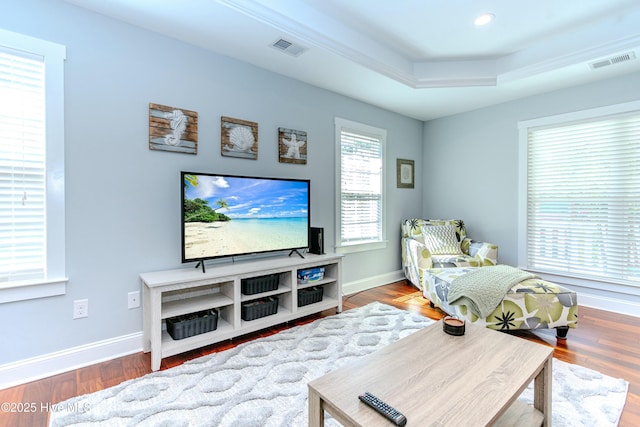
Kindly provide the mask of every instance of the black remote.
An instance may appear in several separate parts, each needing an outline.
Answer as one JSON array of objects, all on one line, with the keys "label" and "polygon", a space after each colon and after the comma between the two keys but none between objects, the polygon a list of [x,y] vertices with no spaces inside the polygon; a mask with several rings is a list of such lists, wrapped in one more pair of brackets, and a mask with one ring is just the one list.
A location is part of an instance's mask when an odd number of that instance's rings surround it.
[{"label": "black remote", "polygon": [[401,413],[397,410],[391,406],[387,404],[375,396],[368,392],[358,396],[360,400],[374,409],[379,413],[392,422],[398,426],[405,426],[407,422],[407,418]]}]

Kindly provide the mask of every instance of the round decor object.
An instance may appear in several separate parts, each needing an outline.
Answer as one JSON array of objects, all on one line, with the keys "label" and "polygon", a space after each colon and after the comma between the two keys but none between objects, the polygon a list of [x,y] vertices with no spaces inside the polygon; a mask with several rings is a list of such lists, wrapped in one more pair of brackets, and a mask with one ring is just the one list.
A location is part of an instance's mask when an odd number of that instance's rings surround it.
[{"label": "round decor object", "polygon": [[457,317],[447,316],[443,318],[443,331],[448,334],[456,336],[460,336],[464,335],[465,331],[465,324],[464,320],[458,319]]}]

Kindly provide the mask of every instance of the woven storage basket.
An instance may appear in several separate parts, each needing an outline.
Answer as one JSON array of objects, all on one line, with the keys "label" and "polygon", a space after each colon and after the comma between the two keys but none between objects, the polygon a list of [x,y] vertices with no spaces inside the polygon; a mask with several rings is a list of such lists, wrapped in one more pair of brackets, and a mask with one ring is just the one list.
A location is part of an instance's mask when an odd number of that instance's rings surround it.
[{"label": "woven storage basket", "polygon": [[276,314],[278,309],[278,297],[268,297],[241,304],[241,316],[243,320],[248,321],[271,315]]},{"label": "woven storage basket", "polygon": [[218,318],[218,314],[217,310],[213,309],[166,319],[167,332],[175,340],[179,340],[204,333],[212,331],[217,329]]}]

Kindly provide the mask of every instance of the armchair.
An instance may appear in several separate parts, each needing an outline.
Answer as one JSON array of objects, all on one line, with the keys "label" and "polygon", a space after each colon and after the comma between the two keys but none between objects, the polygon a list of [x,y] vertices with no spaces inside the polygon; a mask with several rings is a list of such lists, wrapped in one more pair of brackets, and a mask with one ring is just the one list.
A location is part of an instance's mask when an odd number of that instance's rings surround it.
[{"label": "armchair", "polygon": [[402,264],[405,277],[413,283],[418,289],[423,290],[424,272],[434,268],[469,267],[479,267],[497,264],[498,246],[490,243],[475,241],[467,237],[466,228],[462,220],[442,220],[420,219],[413,218],[403,221],[401,225],[402,235]]}]

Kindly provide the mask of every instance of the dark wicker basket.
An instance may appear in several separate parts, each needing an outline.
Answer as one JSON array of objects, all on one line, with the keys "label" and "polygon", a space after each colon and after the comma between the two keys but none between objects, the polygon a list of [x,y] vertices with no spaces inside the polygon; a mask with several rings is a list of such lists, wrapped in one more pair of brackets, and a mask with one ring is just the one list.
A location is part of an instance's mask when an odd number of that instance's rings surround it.
[{"label": "dark wicker basket", "polygon": [[241,316],[243,320],[248,321],[271,315],[276,314],[278,309],[278,298],[274,296],[251,301],[242,304],[241,309]]},{"label": "dark wicker basket", "polygon": [[166,319],[167,332],[175,340],[179,340],[204,333],[212,331],[217,329],[218,317],[219,316],[217,310],[213,309],[189,314]]},{"label": "dark wicker basket", "polygon": [[315,286],[317,287],[306,288],[298,291],[298,301],[297,305],[300,307],[319,302],[323,299],[323,287],[319,286]]},{"label": "dark wicker basket", "polygon": [[271,275],[242,279],[241,284],[241,290],[242,294],[247,295],[251,295],[259,293],[266,292],[278,289],[279,283],[279,274],[273,274]]}]

